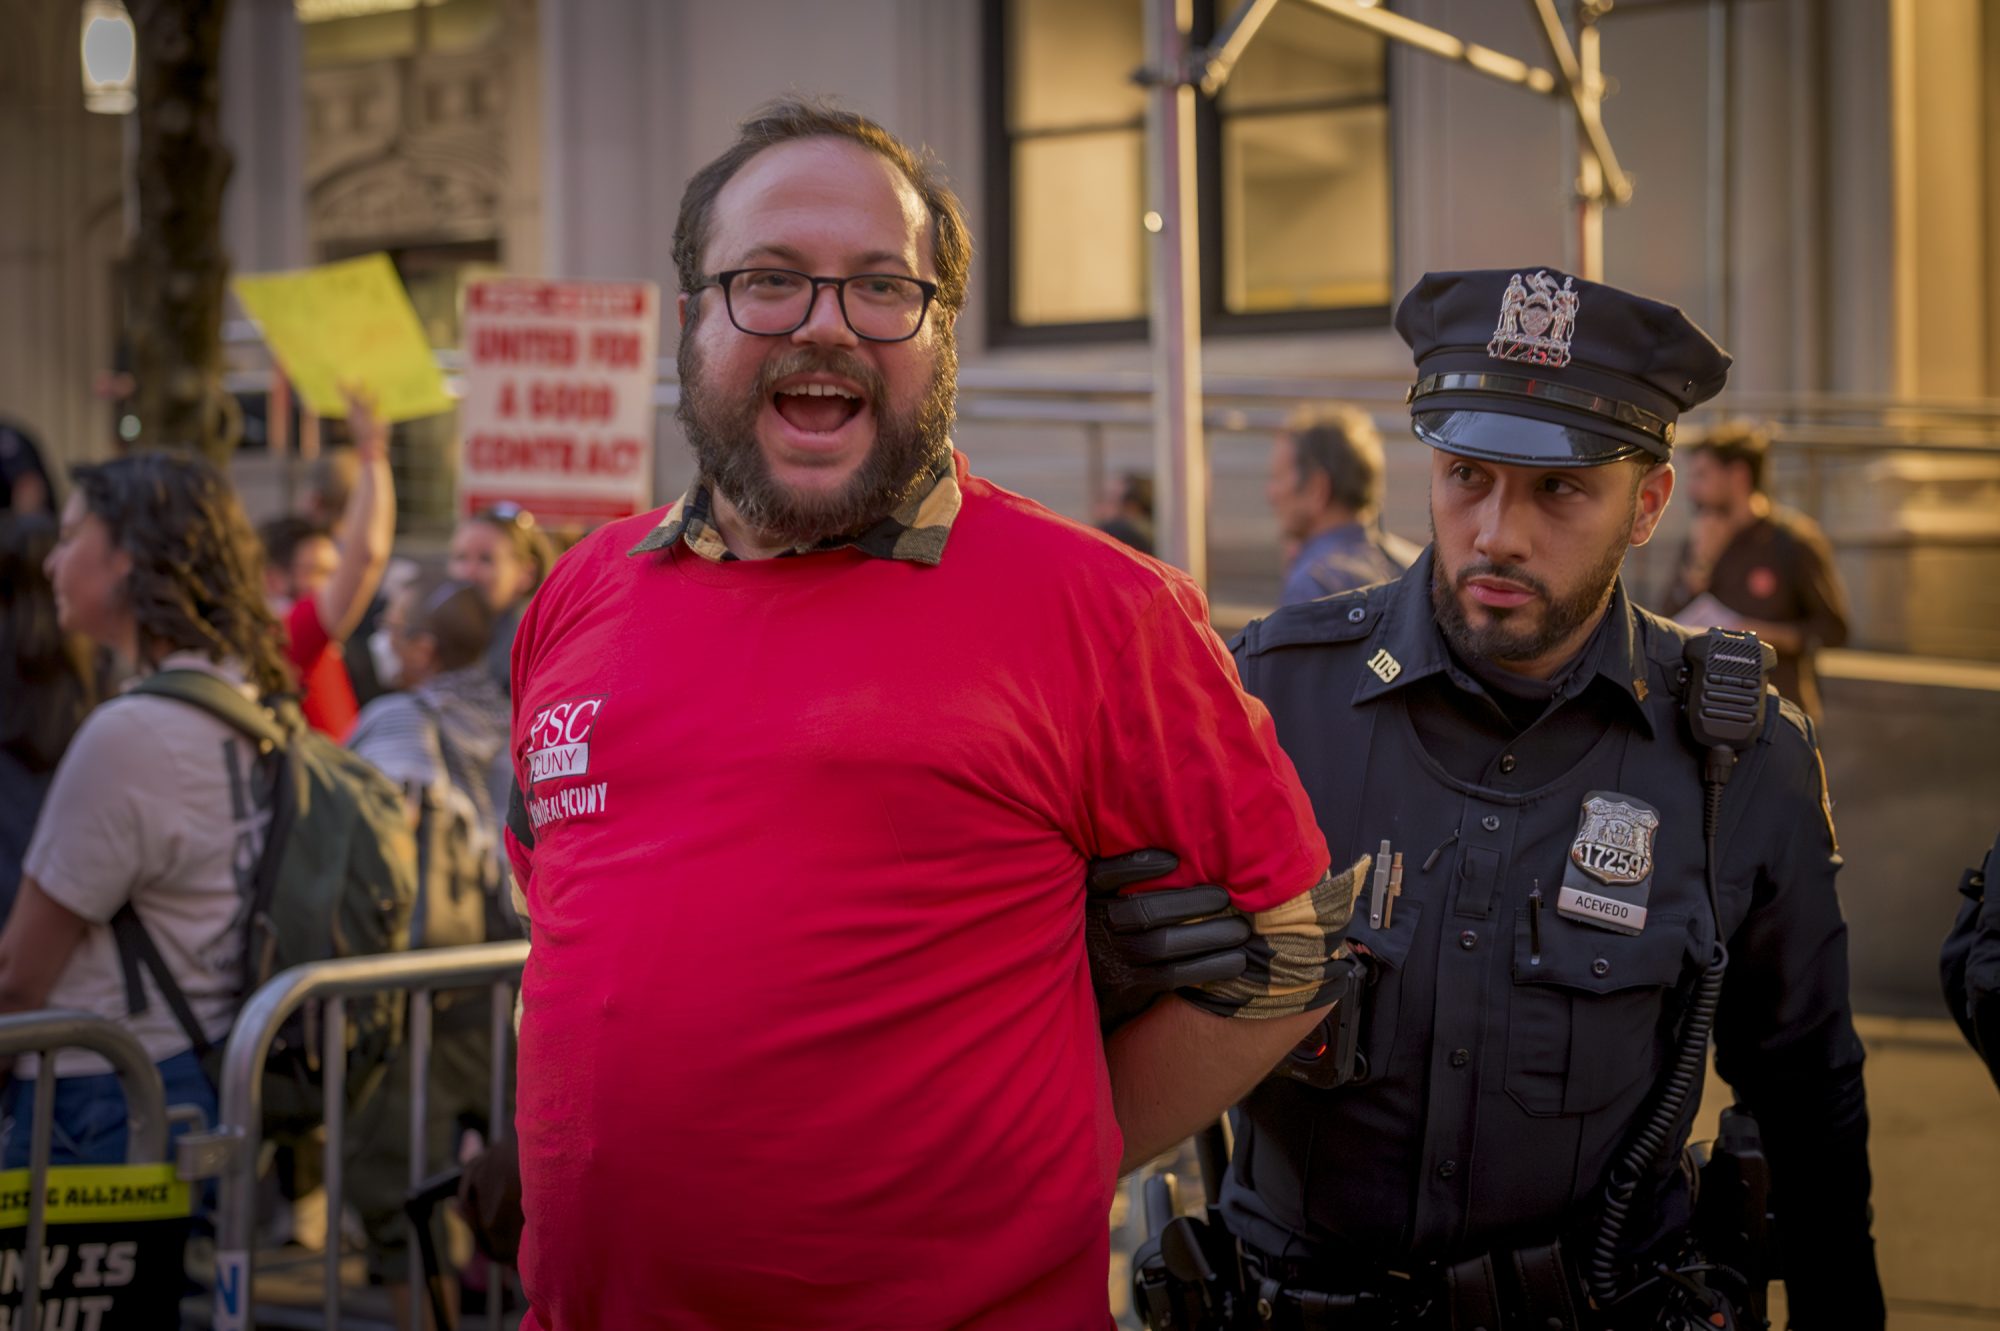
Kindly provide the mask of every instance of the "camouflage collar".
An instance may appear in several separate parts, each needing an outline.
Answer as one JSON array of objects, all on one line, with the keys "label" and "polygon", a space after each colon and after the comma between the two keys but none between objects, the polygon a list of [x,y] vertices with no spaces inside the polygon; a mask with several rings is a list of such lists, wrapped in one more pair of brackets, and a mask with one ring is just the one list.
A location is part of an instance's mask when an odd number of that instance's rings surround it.
[{"label": "camouflage collar", "polygon": [[[893,513],[860,532],[831,538],[782,552],[781,557],[852,548],[869,556],[934,566],[940,563],[948,536],[963,501],[953,454],[946,454],[931,471],[929,483]],[[658,525],[627,553],[633,557],[668,549],[681,541],[694,553],[713,562],[733,561],[740,558],[728,549],[712,515],[712,496],[706,484],[695,484],[669,507]]]}]

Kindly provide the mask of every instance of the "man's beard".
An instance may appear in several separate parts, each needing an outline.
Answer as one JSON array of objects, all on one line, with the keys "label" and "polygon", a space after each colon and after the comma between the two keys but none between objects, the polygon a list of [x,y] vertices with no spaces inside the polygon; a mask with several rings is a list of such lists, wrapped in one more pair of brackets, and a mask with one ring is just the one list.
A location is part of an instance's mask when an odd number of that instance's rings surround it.
[{"label": "man's beard", "polygon": [[[887,517],[911,499],[949,449],[949,431],[954,417],[957,362],[953,332],[941,329],[932,377],[919,401],[908,412],[891,412],[882,375],[857,355],[837,348],[798,347],[764,363],[752,394],[726,401],[710,387],[692,329],[682,338],[678,354],[681,394],[677,415],[698,461],[700,481],[727,498],[747,526],[771,539],[799,547],[860,531]],[[777,479],[755,433],[759,415],[782,379],[811,371],[836,374],[858,385],[875,412],[876,437],[867,455],[842,487],[830,493],[804,492]]]},{"label": "man's beard", "polygon": [[[1568,595],[1555,596],[1547,584],[1518,566],[1475,561],[1451,574],[1435,555],[1438,545],[1433,521],[1433,569],[1431,595],[1435,619],[1451,647],[1466,661],[1533,662],[1555,650],[1586,624],[1608,602],[1624,559],[1627,541],[1622,538],[1611,545]],[[1544,608],[1538,628],[1511,622],[1535,602],[1511,609],[1485,609],[1490,621],[1481,627],[1473,625],[1459,595],[1471,578],[1482,576],[1504,579],[1534,591]]]}]

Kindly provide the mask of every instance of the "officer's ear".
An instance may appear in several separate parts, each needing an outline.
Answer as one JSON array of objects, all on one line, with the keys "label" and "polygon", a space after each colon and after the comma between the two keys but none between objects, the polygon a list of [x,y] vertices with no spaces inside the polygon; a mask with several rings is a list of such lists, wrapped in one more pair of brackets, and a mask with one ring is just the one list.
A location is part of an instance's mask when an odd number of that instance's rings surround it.
[{"label": "officer's ear", "polygon": [[1675,472],[1670,462],[1649,463],[1635,462],[1630,464],[1639,469],[1635,482],[1633,512],[1629,541],[1632,547],[1643,546],[1650,541],[1667,507],[1675,486]]}]

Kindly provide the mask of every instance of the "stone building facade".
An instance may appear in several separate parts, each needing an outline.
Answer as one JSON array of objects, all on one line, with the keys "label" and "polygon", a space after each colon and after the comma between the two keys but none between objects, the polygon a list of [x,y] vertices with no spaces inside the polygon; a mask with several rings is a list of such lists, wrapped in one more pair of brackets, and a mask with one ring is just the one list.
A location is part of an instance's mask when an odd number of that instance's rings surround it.
[{"label": "stone building facade", "polygon": [[[485,272],[651,279],[672,291],[671,234],[681,185],[758,101],[792,92],[829,92],[938,154],[966,200],[979,245],[972,302],[959,331],[968,410],[959,437],[989,474],[1080,516],[1105,476],[1150,462],[1144,420],[1026,426],[1011,403],[1141,387],[1151,364],[1142,317],[1147,248],[1139,92],[1123,80],[1145,55],[1135,0],[284,0],[235,0],[224,67],[224,114],[237,160],[226,219],[238,269],[284,268],[379,249],[395,257],[436,345],[452,346],[462,283]],[[1817,511],[1839,542],[1869,644],[1961,655],[2000,650],[2000,521],[2000,453],[1888,452],[1873,445],[1921,436],[1978,443],[2000,426],[2000,0],[1623,0],[1600,20],[1609,132],[1637,191],[1605,224],[1607,279],[1683,305],[1738,357],[1727,404],[1783,421],[1782,494]],[[1523,262],[1574,265],[1574,134],[1562,105],[1378,40],[1289,1],[1202,125],[1209,377],[1360,397],[1392,424],[1408,358],[1386,322],[1390,302],[1424,270]],[[90,387],[113,342],[112,266],[121,245],[117,121],[84,113],[75,87],[75,0],[1,0],[0,145],[5,198],[36,201],[0,221],[0,413],[24,419],[63,457],[90,457],[114,447],[113,421]],[[1261,495],[1265,418],[1251,400],[1239,424],[1212,431],[1212,550],[1218,599],[1257,600],[1277,560]],[[1546,66],[1531,6],[1483,0],[1397,0],[1396,12]],[[418,516],[447,509],[453,436],[448,418],[407,430],[397,444]],[[1423,456],[1392,446],[1391,524],[1421,537]],[[656,472],[664,502],[687,476],[685,453],[663,412]],[[1234,5],[1202,0],[1196,23],[1212,31]]]}]

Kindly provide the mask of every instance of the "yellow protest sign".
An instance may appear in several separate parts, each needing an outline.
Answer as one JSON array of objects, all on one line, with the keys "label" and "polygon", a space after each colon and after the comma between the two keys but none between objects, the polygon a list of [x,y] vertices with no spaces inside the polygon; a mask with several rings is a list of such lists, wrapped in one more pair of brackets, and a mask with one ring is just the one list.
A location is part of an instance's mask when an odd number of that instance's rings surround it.
[{"label": "yellow protest sign", "polygon": [[387,255],[379,253],[302,270],[235,277],[231,286],[244,309],[258,325],[272,354],[310,411],[321,416],[344,416],[341,383],[357,384],[375,394],[377,415],[392,423],[448,411],[453,404],[416,315]]},{"label": "yellow protest sign", "polygon": [[[104,1222],[183,1218],[191,1214],[191,1186],[178,1178],[174,1164],[157,1164],[52,1167],[48,1173],[45,1194],[45,1213],[48,1224]],[[26,1168],[0,1172],[0,1231],[26,1224],[30,1198],[31,1172]]]}]

